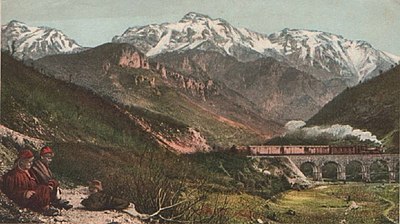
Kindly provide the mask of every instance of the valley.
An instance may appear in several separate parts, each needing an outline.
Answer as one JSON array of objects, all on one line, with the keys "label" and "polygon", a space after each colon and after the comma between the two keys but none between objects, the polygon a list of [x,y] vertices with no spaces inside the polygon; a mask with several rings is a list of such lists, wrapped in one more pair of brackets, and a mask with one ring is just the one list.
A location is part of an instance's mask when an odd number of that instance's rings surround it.
[{"label": "valley", "polygon": [[96,217],[78,205],[88,181],[95,179],[102,180],[106,194],[134,203],[139,213],[151,215],[151,219],[133,217],[114,211],[99,212],[98,222],[115,223],[298,223],[399,223],[399,182],[398,172],[400,105],[400,57],[376,48],[366,41],[349,39],[337,34],[309,29],[284,29],[268,34],[236,26],[223,19],[189,11],[178,21],[129,27],[122,33],[97,46],[86,47],[56,28],[29,25],[14,19],[2,25],[1,48],[0,169],[1,174],[14,167],[20,150],[29,148],[36,156],[43,145],[49,146],[56,152],[50,167],[76,208],[52,219],[19,207],[0,192],[0,222],[34,222],[67,223],[81,222],[77,215],[96,224]]}]

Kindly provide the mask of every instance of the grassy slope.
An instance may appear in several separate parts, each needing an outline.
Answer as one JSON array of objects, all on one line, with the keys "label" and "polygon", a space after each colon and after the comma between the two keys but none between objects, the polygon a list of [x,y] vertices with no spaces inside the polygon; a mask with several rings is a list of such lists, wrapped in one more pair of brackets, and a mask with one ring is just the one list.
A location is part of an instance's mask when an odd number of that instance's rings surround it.
[{"label": "grassy slope", "polygon": [[[262,140],[262,136],[258,135],[248,128],[242,125],[234,126],[223,121],[219,121],[219,116],[190,102],[187,98],[173,91],[166,89],[162,90],[162,99],[152,106],[153,110],[160,111],[169,116],[173,117],[186,123],[204,133],[209,142],[213,144],[225,146],[253,144]],[[175,99],[182,99],[178,101]]]},{"label": "grassy slope", "polygon": [[[270,207],[277,215],[279,221],[283,223],[319,223],[322,219],[324,223],[338,223],[345,219],[347,223],[389,223],[385,217],[387,212],[390,219],[398,221],[399,191],[399,187],[394,184],[384,186],[376,184],[366,186],[359,183],[354,185],[331,185],[326,188],[322,187],[311,189],[304,191],[291,191],[282,195],[280,199],[275,203],[269,203]],[[345,211],[351,205],[344,200],[349,196],[351,201],[355,201],[359,208],[355,210]],[[297,214],[293,216],[285,213],[290,209],[294,210]],[[387,202],[385,200],[393,202],[393,207]]]},{"label": "grassy slope", "polygon": [[[111,142],[120,146],[125,146],[129,145],[141,149],[144,142],[154,145],[150,140],[150,136],[145,133],[118,110],[109,102],[100,98],[89,92],[73,86],[66,85],[56,80],[41,76],[28,68],[21,68],[16,66],[17,70],[8,75],[8,71],[2,70],[3,77],[2,82],[3,86],[2,91],[2,112],[1,123],[12,129],[31,136],[36,136],[50,141],[53,140],[57,141],[61,140],[90,142],[102,145],[107,145]],[[4,65],[1,67],[7,69],[10,65]],[[6,61],[3,56],[3,61]]]},{"label": "grassy slope", "polygon": [[[56,156],[52,168],[60,179],[71,184],[82,184],[91,179],[96,178],[103,180],[106,189],[113,195],[126,198],[138,204],[138,209],[147,212],[153,211],[145,203],[141,204],[143,198],[151,198],[153,195],[144,195],[142,189],[158,184],[158,180],[194,182],[204,180],[209,191],[215,191],[225,195],[235,195],[239,192],[270,197],[272,193],[288,188],[281,179],[272,177],[266,178],[252,169],[248,160],[243,156],[232,154],[220,153],[185,155],[176,155],[159,147],[150,136],[134,123],[110,101],[99,97],[87,90],[42,75],[5,55],[2,54],[1,123],[10,128],[30,136],[45,139],[55,148]],[[169,129],[186,128],[185,124],[156,113],[138,108],[126,108],[136,115],[154,121],[154,126],[165,124]],[[245,174],[248,179],[256,179],[244,181],[233,175],[239,171]],[[232,175],[227,175],[220,167],[221,165]],[[257,191],[253,191],[256,185],[263,186]]]},{"label": "grassy slope", "polygon": [[346,90],[336,97],[322,108],[320,112],[307,121],[307,125],[349,124],[353,127],[369,131],[376,135],[380,139],[385,139],[387,147],[399,148],[399,125],[400,103],[399,99],[400,93],[400,66],[398,66],[366,82]]}]

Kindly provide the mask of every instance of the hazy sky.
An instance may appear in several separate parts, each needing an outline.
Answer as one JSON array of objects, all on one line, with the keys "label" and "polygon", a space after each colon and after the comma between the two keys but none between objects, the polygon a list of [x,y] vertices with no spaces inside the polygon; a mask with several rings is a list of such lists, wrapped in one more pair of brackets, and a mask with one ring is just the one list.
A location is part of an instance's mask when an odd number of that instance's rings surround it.
[{"label": "hazy sky", "polygon": [[1,25],[14,19],[33,26],[46,26],[56,28],[60,30],[83,46],[96,46],[106,42],[110,42],[113,36],[122,34],[128,27],[167,22],[178,22],[187,12],[196,12],[208,15],[212,18],[222,18],[235,26],[248,28],[255,31],[267,34],[287,28],[320,30],[342,35],[346,38],[364,40],[370,43],[376,48],[400,55],[400,0],[1,0]]}]

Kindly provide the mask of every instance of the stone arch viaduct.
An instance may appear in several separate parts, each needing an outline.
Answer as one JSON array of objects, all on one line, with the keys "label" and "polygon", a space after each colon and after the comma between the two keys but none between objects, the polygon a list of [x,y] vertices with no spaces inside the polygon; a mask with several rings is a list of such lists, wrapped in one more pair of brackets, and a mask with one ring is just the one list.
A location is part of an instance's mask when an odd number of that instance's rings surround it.
[{"label": "stone arch viaduct", "polygon": [[399,154],[353,154],[333,155],[327,154],[329,155],[268,155],[252,156],[257,158],[268,157],[280,157],[284,156],[287,157],[300,169],[301,165],[307,163],[311,164],[313,171],[313,179],[317,181],[322,180],[322,167],[328,163],[335,163],[337,167],[337,180],[346,180],[346,166],[350,164],[350,162],[357,162],[361,165],[361,169],[362,179],[367,182],[369,182],[371,173],[370,168],[373,163],[377,161],[381,161],[387,166],[389,174],[389,182],[395,181],[396,177],[396,172],[398,172],[399,166]]}]

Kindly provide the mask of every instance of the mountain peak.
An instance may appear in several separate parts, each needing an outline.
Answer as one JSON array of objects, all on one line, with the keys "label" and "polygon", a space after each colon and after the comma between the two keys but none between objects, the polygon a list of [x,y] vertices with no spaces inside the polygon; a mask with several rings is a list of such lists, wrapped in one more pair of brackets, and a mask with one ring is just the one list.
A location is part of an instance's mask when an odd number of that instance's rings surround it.
[{"label": "mountain peak", "polygon": [[44,31],[43,32],[47,31],[49,32],[53,31],[57,33],[61,33],[63,32],[57,29],[45,26],[40,26],[38,27],[34,26],[30,26],[23,22],[21,22],[16,20],[12,20],[6,24],[2,26],[2,29],[14,29],[18,30],[19,29],[23,29],[20,31],[29,32],[34,32],[40,30]]},{"label": "mountain peak", "polygon": [[12,26],[26,26],[26,24],[17,20],[12,20],[5,25],[9,26],[11,25]]},{"label": "mountain peak", "polygon": [[211,18],[210,16],[203,14],[195,12],[190,12],[185,15],[184,16],[178,23],[182,23],[191,22],[195,23],[200,21],[208,23],[211,23],[222,24],[226,26],[230,26],[229,22],[221,18]]},{"label": "mountain peak", "polygon": [[15,59],[24,60],[31,59],[35,60],[42,57],[53,54],[70,53],[82,50],[84,49],[73,40],[66,36],[62,31],[48,27],[42,27],[30,26],[20,21],[12,20],[7,24],[2,26],[1,35],[2,40],[1,45],[2,50],[9,52]]},{"label": "mountain peak", "polygon": [[184,16],[181,20],[182,21],[193,20],[210,19],[212,19],[208,16],[200,13],[194,12],[190,12],[185,15]]},{"label": "mountain peak", "polygon": [[318,30],[308,29],[300,29],[286,28],[278,32],[277,33],[294,36],[306,36],[310,37],[311,36],[326,35],[331,36],[335,36],[339,38],[343,38],[342,36]]},{"label": "mountain peak", "polygon": [[2,30],[7,28],[10,29],[21,28],[25,30],[28,28],[27,24],[24,23],[16,20],[12,20],[7,23],[3,25],[2,26]]}]

